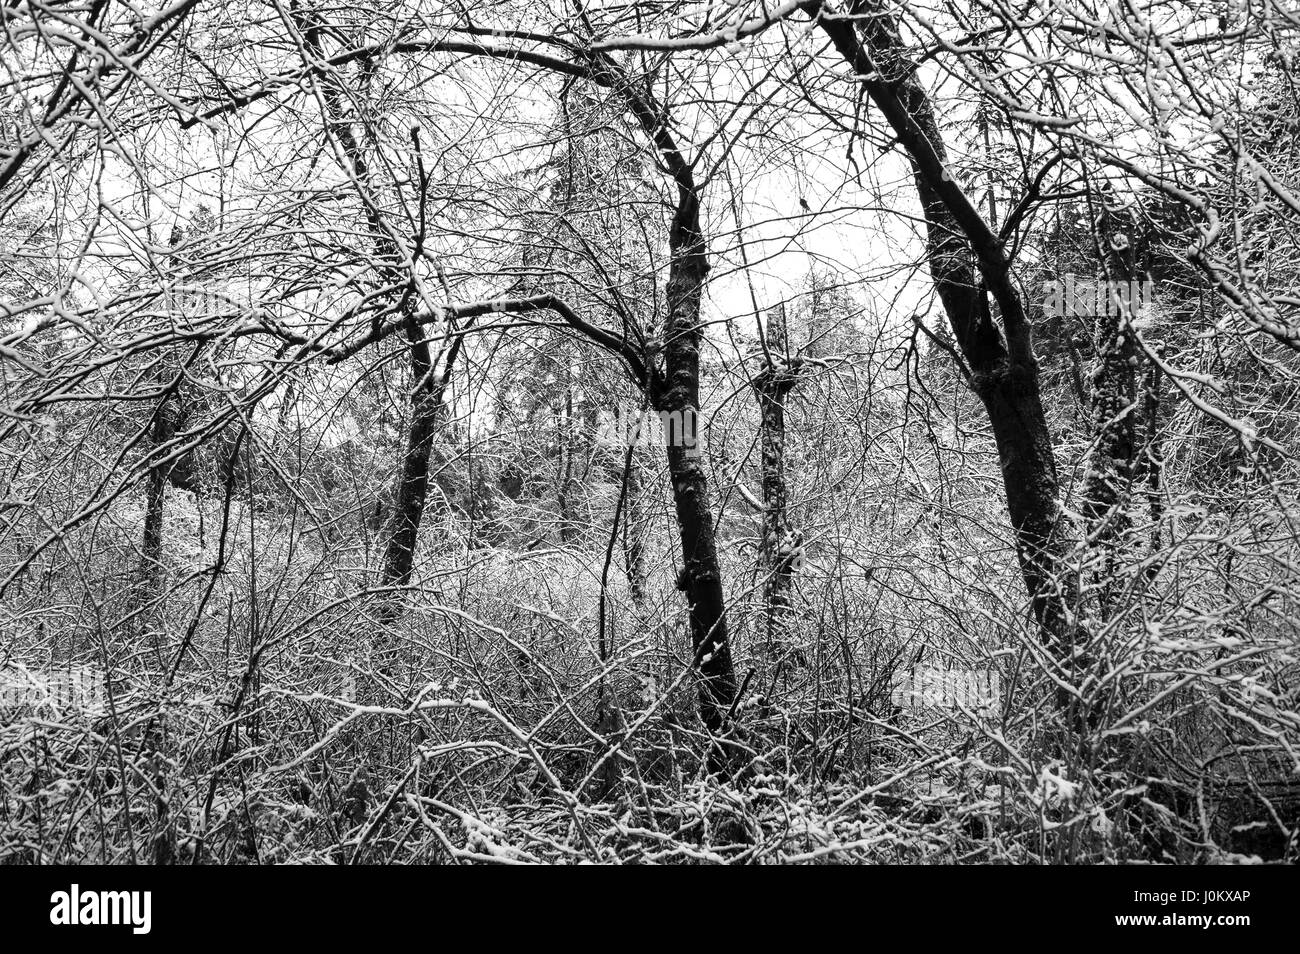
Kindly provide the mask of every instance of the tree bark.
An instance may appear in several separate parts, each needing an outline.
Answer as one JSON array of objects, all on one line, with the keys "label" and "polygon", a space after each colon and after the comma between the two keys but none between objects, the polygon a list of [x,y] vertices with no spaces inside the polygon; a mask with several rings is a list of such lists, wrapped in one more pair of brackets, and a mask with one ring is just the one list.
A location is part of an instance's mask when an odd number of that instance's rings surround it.
[{"label": "tree bark", "polygon": [[803,662],[801,649],[794,642],[795,633],[792,625],[794,566],[801,541],[789,522],[785,470],[786,427],[785,422],[785,399],[798,382],[800,362],[789,357],[785,311],[781,307],[770,311],[765,330],[764,367],[752,380],[760,410],[761,480],[764,507],[763,512],[761,556],[768,575],[765,585],[764,648],[769,659],[775,662],[789,657],[797,663]]},{"label": "tree bark", "polygon": [[[1075,534],[1059,503],[1059,485],[1051,437],[1044,412],[1030,324],[1011,276],[1011,264],[999,239],[950,174],[932,102],[916,77],[916,66],[907,55],[893,17],[879,0],[854,0],[849,17],[828,12],[818,3],[809,6],[820,11],[819,24],[895,133],[909,157],[927,228],[927,259],[936,290],[962,354],[972,373],[973,385],[989,416],[1002,468],[1007,507],[1015,537],[1021,571],[1043,639],[1059,659],[1069,659],[1079,636],[1077,574],[1067,565]],[[1002,322],[995,323],[991,297]]]},{"label": "tree bark", "polygon": [[737,689],[730,645],[721,571],[715,543],[715,530],[698,430],[701,328],[700,305],[708,265],[698,219],[699,209],[692,179],[684,186],[679,179],[679,202],[669,237],[673,255],[667,287],[668,321],[665,329],[664,366],[652,382],[651,404],[657,411],[682,424],[681,432],[672,427],[665,427],[666,452],[684,563],[677,582],[688,602],[694,656],[700,671],[700,716],[712,734],[722,736]]},{"label": "tree bark", "polygon": [[[667,115],[645,87],[626,76],[610,58],[598,54],[588,74],[592,80],[621,94],[644,134],[655,146],[678,194],[669,233],[670,264],[666,290],[667,317],[664,332],[662,367],[649,369],[646,383],[651,406],[666,420],[679,422],[684,433],[665,427],[666,454],[683,558],[677,585],[688,601],[694,659],[700,672],[699,708],[702,721],[714,737],[725,735],[737,691],[720,564],[715,544],[715,529],[699,432],[700,348],[704,337],[699,313],[709,264],[701,222],[699,195],[692,168],[678,148],[668,125]],[[713,770],[725,769],[726,753],[716,745],[709,756]]]},{"label": "tree bark", "polygon": [[[1093,435],[1082,486],[1082,509],[1091,542],[1102,554],[1102,564],[1093,571],[1103,612],[1108,610],[1114,600],[1121,550],[1131,524],[1130,501],[1136,462],[1138,405],[1137,398],[1137,349],[1128,325],[1130,317],[1121,303],[1112,299],[1112,281],[1104,281],[1094,321],[1097,357],[1089,388]],[[1124,256],[1109,254],[1103,249],[1103,274],[1124,281],[1132,273]],[[1104,242],[1110,242],[1111,216],[1104,213],[1099,224]]]},{"label": "tree bark", "polygon": [[384,587],[406,587],[412,577],[419,530],[427,501],[432,448],[443,414],[444,393],[451,367],[450,363],[442,376],[434,373],[432,351],[416,326],[408,329],[408,347],[414,384],[411,395],[411,419],[394,499],[383,560],[381,582]]},{"label": "tree bark", "polygon": [[[442,374],[436,373],[437,358],[432,351],[417,319],[416,276],[401,265],[404,257],[395,237],[387,228],[380,212],[366,192],[371,186],[369,163],[348,119],[341,83],[333,73],[320,81],[327,122],[359,189],[368,223],[375,237],[376,269],[385,284],[402,290],[394,307],[404,320],[412,381],[411,402],[411,421],[398,477],[381,570],[381,584],[386,587],[407,587],[412,577],[419,530],[428,493],[430,459],[434,438],[442,418],[445,394],[462,339],[458,336],[447,349]],[[307,48],[317,57],[323,57],[321,31],[314,14],[301,11],[296,3],[291,7]],[[395,618],[398,605],[390,600],[384,615]]]},{"label": "tree bark", "polygon": [[1153,526],[1153,551],[1159,545],[1159,472],[1158,459],[1159,379],[1137,345],[1133,320],[1147,299],[1137,249],[1138,222],[1131,212],[1106,206],[1097,217],[1098,254],[1105,282],[1103,294],[1089,297],[1098,299],[1094,331],[1098,352],[1089,390],[1093,437],[1083,481],[1081,509],[1086,520],[1090,543],[1102,551],[1104,561],[1093,574],[1103,612],[1109,612],[1125,585],[1119,576],[1125,555],[1133,546],[1134,496],[1145,479]]}]

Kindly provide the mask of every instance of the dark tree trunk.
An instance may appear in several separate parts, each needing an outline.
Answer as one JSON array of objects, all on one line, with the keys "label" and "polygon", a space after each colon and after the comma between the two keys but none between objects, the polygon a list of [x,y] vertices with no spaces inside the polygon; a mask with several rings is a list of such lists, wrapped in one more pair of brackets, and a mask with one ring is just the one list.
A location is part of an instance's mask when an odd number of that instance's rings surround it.
[{"label": "dark tree trunk", "polygon": [[[1162,543],[1162,527],[1164,519],[1164,508],[1162,478],[1164,462],[1164,453],[1160,437],[1160,429],[1162,398],[1161,388],[1163,379],[1159,370],[1153,362],[1147,366],[1145,378],[1144,422],[1147,429],[1145,448],[1138,461],[1137,476],[1145,480],[1150,522],[1149,547],[1152,554],[1160,550]],[[1147,582],[1152,581],[1160,568],[1160,562],[1152,561],[1147,565],[1146,572]]]},{"label": "dark tree trunk", "polygon": [[[724,735],[737,688],[731,650],[720,564],[716,550],[714,522],[701,449],[672,442],[670,435],[667,450],[668,468],[678,523],[683,563],[678,582],[688,602],[693,653],[700,670],[700,714],[705,725],[714,736]],[[668,280],[669,315],[665,349],[664,386],[654,401],[657,410],[673,415],[692,431],[698,431],[700,326],[699,308],[704,268],[702,255]],[[720,767],[714,752],[713,767]]]},{"label": "dark tree trunk", "polygon": [[[149,601],[157,597],[157,589],[161,577],[166,486],[180,469],[179,463],[170,461],[165,464],[155,463],[149,471],[146,486],[146,503],[142,537],[139,594],[143,601]],[[152,380],[163,392],[149,429],[149,451],[153,452],[172,441],[176,431],[176,415],[173,408],[178,399],[176,393],[180,379],[167,384],[165,380],[165,364],[161,356]],[[173,230],[169,243],[174,250],[184,239],[184,230],[178,227]],[[169,260],[173,268],[178,264],[174,254]]]},{"label": "dark tree trunk", "polygon": [[[405,321],[412,385],[410,426],[398,476],[382,564],[381,583],[387,587],[408,586],[412,576],[419,529],[428,495],[432,446],[443,412],[443,401],[462,339],[458,337],[446,350],[446,362],[440,375],[437,371],[438,358],[433,353],[416,317],[416,276],[401,265],[404,257],[374,202],[364,191],[372,185],[367,157],[347,118],[349,109],[340,80],[334,72],[321,80],[327,121],[341,151],[363,193],[361,197],[368,223],[374,235],[377,271],[385,284],[399,290],[400,298],[393,306]],[[302,11],[295,2],[291,7],[308,49],[316,56],[323,56],[320,28],[313,13]],[[397,615],[397,603],[390,601],[384,614],[391,619]]]},{"label": "dark tree trunk", "polygon": [[674,444],[669,428],[668,467],[679,526],[683,560],[681,583],[688,602],[694,654],[701,670],[700,706],[703,722],[714,735],[724,733],[737,689],[720,567],[715,544],[715,530],[703,460],[698,421],[701,341],[700,306],[708,266],[703,237],[700,231],[698,198],[693,188],[680,187],[678,207],[669,237],[674,257],[667,287],[668,321],[665,331],[663,386],[653,398],[655,409],[676,416],[692,433]]},{"label": "dark tree trunk", "polygon": [[[1138,408],[1137,395],[1137,347],[1127,327],[1128,318],[1111,298],[1106,286],[1099,314],[1094,315],[1098,357],[1091,378],[1090,397],[1093,437],[1082,486],[1082,508],[1091,541],[1102,555],[1102,564],[1093,571],[1103,612],[1112,604],[1118,582],[1116,574],[1125,538],[1131,526],[1130,500],[1136,463]],[[1128,274],[1128,268],[1107,268],[1107,273]]]},{"label": "dark tree trunk", "polygon": [[[1021,570],[1042,635],[1059,660],[1068,659],[1079,636],[1078,583],[1066,560],[1073,543],[1073,531],[1062,512],[1053,447],[1044,412],[1029,320],[1013,282],[1004,246],[950,174],[932,103],[915,76],[915,64],[907,57],[893,17],[875,0],[860,0],[850,7],[855,19],[822,11],[819,23],[891,127],[910,158],[927,229],[929,268],[954,336],[973,376],[972,384],[988,413],[1001,463],[1009,517],[1015,534]],[[1001,330],[995,322],[990,295],[1001,319]]]},{"label": "dark tree trunk", "polygon": [[700,670],[700,713],[703,721],[712,734],[723,735],[737,688],[731,652],[720,565],[715,544],[715,530],[698,426],[701,341],[700,305],[708,264],[699,224],[699,207],[690,173],[683,163],[678,170],[679,202],[669,237],[673,255],[667,287],[668,319],[664,334],[664,369],[651,386],[652,407],[680,425],[665,427],[668,467],[680,535],[683,563],[678,582],[688,601],[694,655]]},{"label": "dark tree trunk", "polygon": [[431,351],[420,330],[412,323],[408,331],[408,343],[413,381],[411,418],[388,526],[381,580],[384,587],[403,587],[409,585],[412,576],[419,531],[428,495],[432,447],[442,417],[444,376],[434,375]]},{"label": "dark tree trunk", "polygon": [[[628,78],[613,60],[600,54],[583,70],[592,81],[620,93],[644,134],[655,146],[677,192],[674,216],[669,230],[670,266],[666,288],[667,318],[664,328],[663,367],[648,369],[646,384],[652,408],[690,433],[675,438],[672,427],[665,428],[667,461],[684,563],[677,581],[688,602],[694,657],[700,671],[700,712],[703,723],[716,736],[724,734],[737,693],[719,559],[716,551],[714,523],[698,432],[700,353],[703,334],[700,318],[701,301],[709,265],[700,219],[699,195],[692,168],[675,144],[665,113],[646,88]],[[724,768],[717,746],[709,758],[714,769]],[[626,347],[626,341],[616,344],[616,350]]]}]

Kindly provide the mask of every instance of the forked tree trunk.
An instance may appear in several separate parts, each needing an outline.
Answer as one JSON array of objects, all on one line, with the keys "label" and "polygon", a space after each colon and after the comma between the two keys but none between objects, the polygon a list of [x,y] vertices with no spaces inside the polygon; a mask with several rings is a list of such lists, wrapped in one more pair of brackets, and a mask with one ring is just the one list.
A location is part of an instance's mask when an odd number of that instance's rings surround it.
[{"label": "forked tree trunk", "polygon": [[[692,168],[677,147],[663,111],[646,87],[631,80],[612,58],[597,53],[583,64],[544,56],[532,58],[565,75],[580,76],[614,91],[622,98],[645,135],[653,143],[677,193],[674,216],[669,230],[670,264],[666,293],[668,314],[664,329],[663,368],[647,368],[626,339],[588,324],[552,296],[544,295],[519,303],[520,307],[557,309],[569,323],[606,348],[627,358],[649,393],[651,406],[696,430],[699,409],[700,349],[704,335],[699,311],[709,263],[700,221],[699,197]],[[737,690],[706,472],[698,448],[685,446],[669,437],[666,452],[684,563],[678,582],[687,599],[695,662],[700,672],[700,712],[703,723],[716,736],[725,734]],[[715,746],[710,758],[714,768],[722,768],[719,757],[728,746]]]},{"label": "forked tree trunk", "polygon": [[[401,291],[395,306],[405,324],[411,379],[411,421],[400,467],[382,562],[381,584],[386,587],[406,587],[412,578],[418,535],[428,495],[432,447],[443,413],[445,395],[462,339],[458,337],[447,349],[442,373],[437,372],[438,357],[433,354],[416,316],[415,276],[402,267],[403,254],[367,192],[373,185],[366,154],[353,131],[344,89],[333,71],[320,80],[327,123],[362,195],[367,221],[375,238],[376,270],[385,284]],[[290,6],[307,48],[317,57],[323,57],[321,31],[314,13],[303,12],[296,3]],[[397,599],[388,599],[381,614],[390,622],[400,613]]]},{"label": "forked tree trunk", "polygon": [[[677,582],[688,603],[694,657],[700,673],[700,712],[703,723],[715,737],[726,734],[737,691],[720,565],[715,544],[715,529],[699,432],[700,349],[703,339],[700,309],[709,263],[700,218],[699,195],[692,168],[678,148],[663,112],[647,90],[627,78],[613,61],[601,55],[586,74],[596,82],[621,94],[641,129],[656,148],[677,192],[674,216],[669,229],[670,266],[666,289],[667,316],[663,333],[663,366],[650,369],[647,384],[651,406],[668,420],[682,422],[689,441],[674,437],[673,428],[665,428],[666,452],[671,487],[679,529],[683,566]],[[727,753],[715,745],[710,755],[711,768],[723,769]]]}]

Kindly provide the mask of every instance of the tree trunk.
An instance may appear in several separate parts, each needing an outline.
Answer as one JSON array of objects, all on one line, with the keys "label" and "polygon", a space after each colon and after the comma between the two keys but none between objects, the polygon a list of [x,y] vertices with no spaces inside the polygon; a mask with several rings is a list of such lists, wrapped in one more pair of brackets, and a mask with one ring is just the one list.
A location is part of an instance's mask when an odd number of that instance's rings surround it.
[{"label": "tree trunk", "polygon": [[[141,604],[157,599],[162,566],[165,495],[167,483],[173,478],[178,462],[169,461],[151,467],[147,477],[145,517],[142,531],[141,562],[138,578],[138,597]],[[149,431],[149,449],[151,453],[173,440],[180,410],[172,411],[172,404],[179,404],[179,379],[166,383],[166,363],[160,355],[152,382],[163,391]],[[168,244],[174,249],[184,240],[184,230],[178,227],[173,230]],[[174,269],[177,264],[176,255],[172,255],[168,261]],[[142,613],[140,626],[145,626],[145,614]]]},{"label": "tree trunk", "polygon": [[798,381],[799,362],[789,359],[784,306],[770,311],[765,332],[764,367],[751,382],[760,407],[761,480],[764,507],[763,514],[761,556],[768,575],[765,586],[764,648],[769,660],[776,661],[789,658],[799,664],[804,662],[802,650],[795,643],[796,634],[793,625],[794,566],[801,540],[790,524],[787,508],[787,488],[785,474],[785,399]]},{"label": "tree trunk", "polygon": [[[1075,534],[1061,509],[1053,447],[1044,412],[1030,326],[1002,244],[950,173],[932,102],[915,76],[915,64],[906,56],[894,18],[876,0],[860,0],[851,5],[852,19],[822,11],[818,22],[892,128],[910,158],[927,229],[929,268],[956,341],[972,372],[974,389],[988,412],[1001,464],[1008,511],[1015,536],[1021,570],[1044,640],[1060,661],[1069,659],[1079,636],[1077,575],[1067,565]],[[995,322],[990,293],[1001,320],[1001,330]]]},{"label": "tree trunk", "polygon": [[703,722],[713,735],[723,735],[737,689],[731,652],[720,566],[715,543],[715,531],[698,428],[701,329],[700,306],[708,265],[699,224],[699,206],[689,169],[684,164],[674,169],[679,185],[679,202],[669,236],[673,255],[667,287],[668,319],[664,334],[664,366],[651,387],[651,405],[670,421],[680,422],[681,427],[664,427],[667,458],[684,562],[677,582],[688,602],[694,657],[700,669],[700,711]]},{"label": "tree trunk", "polygon": [[1132,323],[1146,299],[1136,248],[1138,220],[1130,212],[1106,206],[1098,217],[1099,256],[1105,281],[1102,295],[1085,297],[1098,299],[1098,312],[1094,317],[1098,356],[1091,378],[1090,398],[1093,438],[1083,481],[1081,509],[1086,519],[1090,541],[1104,553],[1103,564],[1093,572],[1102,610],[1108,613],[1125,586],[1119,575],[1127,552],[1133,546],[1134,492],[1145,477],[1155,532],[1153,549],[1159,544],[1158,441],[1159,376],[1141,373],[1145,362]]},{"label": "tree trunk", "polygon": [[[671,258],[666,291],[667,319],[664,327],[663,368],[651,368],[646,384],[651,406],[690,433],[675,436],[673,427],[665,427],[666,453],[683,557],[678,583],[688,602],[694,657],[700,672],[700,712],[703,723],[715,737],[724,734],[737,692],[714,524],[698,432],[700,349],[703,337],[699,311],[709,265],[700,220],[699,196],[693,170],[676,145],[664,112],[645,86],[630,81],[614,61],[602,54],[589,66],[592,81],[619,92],[647,138],[653,142],[677,192],[674,216],[668,233]],[[716,745],[709,758],[713,770],[723,769],[726,753]]]},{"label": "tree trunk", "polygon": [[[382,565],[381,582],[384,587],[401,587],[409,585],[429,484],[429,466],[433,443],[443,412],[443,401],[462,339],[458,336],[446,350],[446,361],[441,374],[435,373],[437,361],[421,328],[416,315],[416,275],[403,266],[404,254],[367,192],[372,183],[367,157],[353,131],[341,82],[333,71],[320,81],[327,122],[360,191],[367,221],[375,237],[376,268],[385,285],[401,289],[401,298],[394,306],[405,321],[412,383],[412,417],[399,474]],[[314,14],[301,11],[296,3],[290,7],[304,36],[304,44],[316,57],[323,57],[321,31]],[[391,621],[398,614],[397,603],[390,600],[383,614]]]},{"label": "tree trunk", "polygon": [[408,330],[408,343],[414,384],[411,397],[412,413],[389,524],[384,556],[381,582],[384,587],[403,587],[409,585],[412,575],[419,530],[428,494],[431,451],[443,412],[443,393],[446,377],[433,374],[433,361],[428,344],[413,322]]}]

